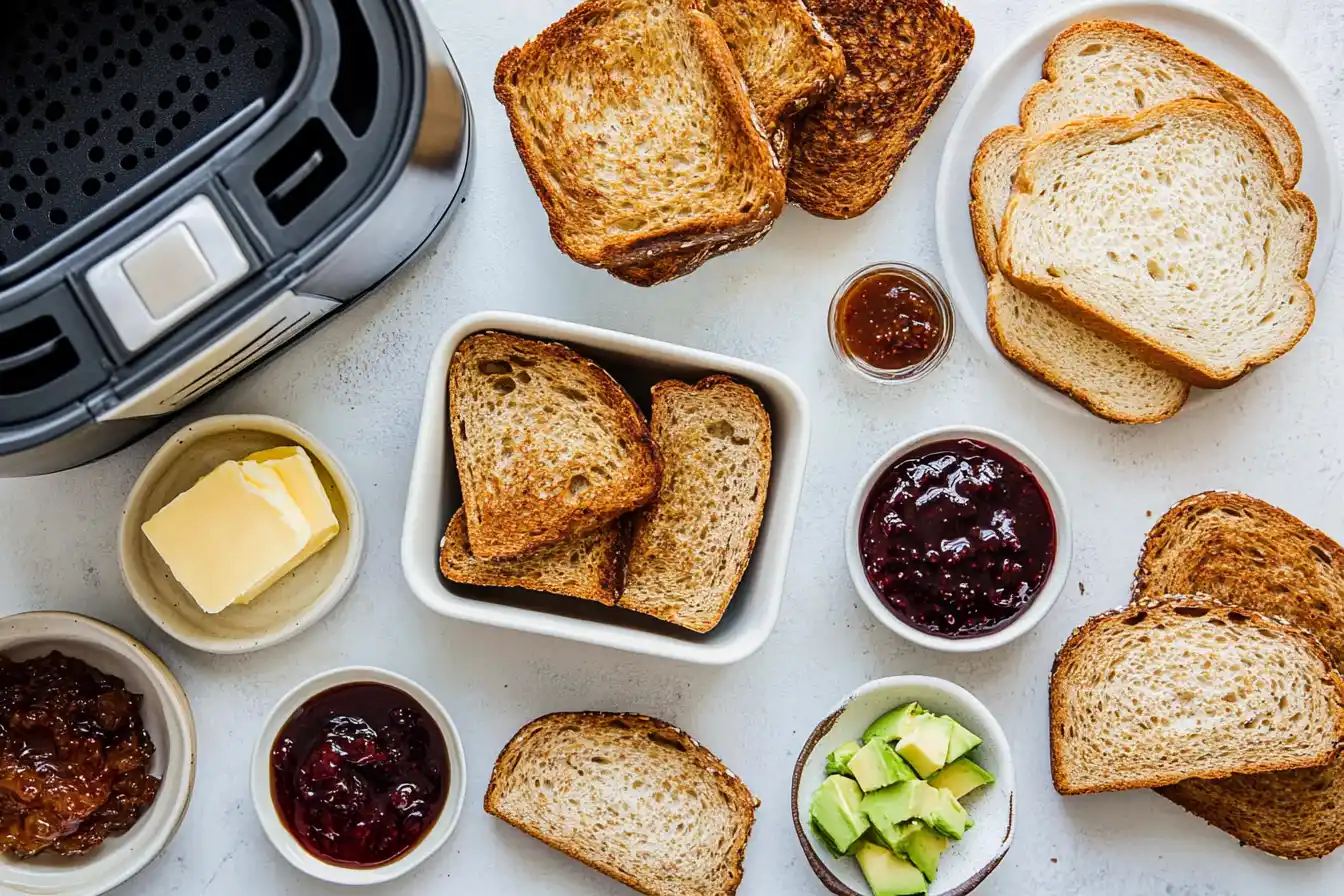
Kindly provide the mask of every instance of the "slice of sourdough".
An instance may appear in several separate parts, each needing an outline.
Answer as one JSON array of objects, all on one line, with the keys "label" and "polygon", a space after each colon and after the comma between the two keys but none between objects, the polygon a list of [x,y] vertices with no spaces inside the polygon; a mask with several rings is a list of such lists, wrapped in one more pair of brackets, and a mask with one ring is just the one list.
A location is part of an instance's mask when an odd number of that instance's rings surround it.
[{"label": "slice of sourdough", "polygon": [[752,557],[764,510],[772,460],[771,421],[758,396],[750,388],[727,377],[713,375],[692,386],[673,379],[654,385],[651,428],[664,464],[664,483],[657,499],[635,517],[624,589],[618,605],[703,633],[719,624]]},{"label": "slice of sourdough", "polygon": [[972,167],[970,212],[978,252],[988,279],[987,329],[1000,352],[1024,371],[1071,398],[1099,417],[1115,422],[1133,424],[1161,422],[1178,412],[1189,396],[1189,386],[1184,381],[1144,362],[1131,352],[1081,326],[1045,302],[1021,292],[1000,274],[996,263],[998,231],[1012,191],[1014,176],[1029,140],[1021,127],[1012,126],[993,131],[982,143]]},{"label": "slice of sourdough", "polygon": [[1226,101],[1246,111],[1270,139],[1290,187],[1297,184],[1302,168],[1302,143],[1290,120],[1259,90],[1162,33],[1132,23],[1101,19],[1079,23],[1060,33],[1047,49],[1043,69],[1044,78],[1024,96],[1020,111],[1021,123],[1035,137],[1088,115],[1130,115],[1173,100],[1195,97]]},{"label": "slice of sourdough", "polygon": [[441,545],[440,570],[444,577],[453,582],[495,587],[515,587],[596,601],[609,606],[614,605],[619,594],[623,544],[620,522],[615,521],[589,533],[511,560],[482,560],[473,556],[470,550],[464,510],[460,509],[452,517]]},{"label": "slice of sourdough", "polygon": [[556,246],[580,263],[603,268],[646,263],[664,254],[724,243],[760,232],[778,216],[784,202],[784,176],[748,98],[745,85],[719,29],[693,0],[587,0],[522,48],[506,53],[496,69],[495,93],[508,112],[514,142],[548,216]]},{"label": "slice of sourdough", "polygon": [[813,214],[830,218],[853,218],[867,211],[886,194],[895,175],[952,86],[973,49],[974,29],[953,7],[936,0],[814,0],[809,5],[827,31],[841,44],[848,70],[834,92],[796,122],[788,183],[789,199]]},{"label": "slice of sourdough", "polygon": [[588,533],[651,501],[661,480],[659,462],[643,414],[618,383],[600,367],[565,346],[496,332],[483,332],[466,338],[454,353],[449,372],[449,398],[453,442],[471,551],[478,558],[493,560],[514,557]]},{"label": "slice of sourdough", "polygon": [[646,716],[590,712],[552,714],[536,720],[519,731],[501,753],[495,765],[485,797],[485,810],[554,848],[649,896],[731,896],[741,884],[745,851],[759,803],[743,783],[713,755],[679,729]]},{"label": "slice of sourdough", "polygon": [[[1243,494],[1209,491],[1180,501],[1157,522],[1145,543],[1134,586],[1136,601],[1169,590],[1202,591],[1225,601],[1236,599],[1246,608],[1282,618],[1318,636],[1338,667],[1344,666],[1344,551],[1337,542],[1275,506]],[[1296,859],[1324,857],[1344,844],[1344,756],[1327,766],[1259,775],[1240,775],[1219,781],[1187,781],[1159,789],[1159,793],[1244,843],[1277,856]]]},{"label": "slice of sourdough", "polygon": [[1200,99],[1184,99],[1161,105],[1131,118],[1095,118],[1067,125],[1036,140],[1023,155],[1000,238],[998,266],[1011,283],[1031,295],[1046,299],[1076,320],[1194,385],[1219,388],[1290,350],[1306,332],[1314,317],[1314,296],[1305,278],[1316,235],[1316,212],[1309,198],[1287,186],[1272,146],[1255,121],[1233,105]]},{"label": "slice of sourdough", "polygon": [[1063,795],[1163,786],[1194,778],[1217,779],[1233,775],[1319,766],[1332,761],[1344,736],[1344,686],[1319,641],[1303,630],[1249,610],[1221,605],[1208,599],[1175,596],[1142,603],[1095,617],[1074,632],[1056,657],[1050,683],[1051,761],[1055,788]]}]

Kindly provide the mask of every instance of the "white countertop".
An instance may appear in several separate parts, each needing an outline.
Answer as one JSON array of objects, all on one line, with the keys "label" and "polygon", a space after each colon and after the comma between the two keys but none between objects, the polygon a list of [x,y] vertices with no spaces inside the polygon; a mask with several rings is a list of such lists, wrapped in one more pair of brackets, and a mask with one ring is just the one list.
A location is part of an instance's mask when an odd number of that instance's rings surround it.
[{"label": "white countertop", "polygon": [[[563,709],[631,710],[656,715],[687,729],[741,774],[763,803],[747,855],[744,896],[824,894],[798,849],[790,819],[789,778],[800,742],[837,699],[867,679],[912,671],[943,676],[972,689],[998,716],[1013,744],[1018,772],[1018,839],[1003,866],[977,891],[986,894],[1339,894],[1344,888],[1344,851],[1325,861],[1287,863],[1247,849],[1149,791],[1062,800],[1049,785],[1045,682],[1054,651],[1083,618],[1123,602],[1143,535],[1155,515],[1180,498],[1208,487],[1246,490],[1344,538],[1344,363],[1341,264],[1320,297],[1316,325],[1299,348],[1257,375],[1159,427],[1127,429],[1059,413],[1001,374],[964,332],[941,370],[913,388],[884,388],[862,383],[835,363],[825,336],[825,307],[837,283],[863,263],[896,258],[938,270],[932,208],[939,151],[957,109],[978,76],[1025,27],[1072,4],[1064,0],[959,0],[979,36],[973,59],[884,202],[858,221],[826,223],[791,207],[761,246],[711,263],[689,279],[644,292],[567,261],[549,241],[544,216],[521,169],[490,86],[497,57],[563,14],[568,0],[429,0],[471,92],[479,129],[473,191],[441,246],[379,292],[262,371],[191,409],[189,417],[225,412],[263,412],[290,418],[319,435],[343,458],[363,495],[370,521],[366,566],[353,592],[327,620],[285,646],[238,658],[214,657],[181,647],[160,632],[123,593],[114,551],[121,501],[166,431],[99,463],[63,475],[0,483],[0,613],[61,608],[104,618],[144,639],[176,671],[192,700],[202,743],[195,795],[183,826],[164,854],[117,894],[314,894],[335,891],[294,871],[263,838],[246,789],[250,753],[263,713],[297,681],[337,664],[378,664],[414,678],[441,698],[464,735],[470,778],[467,809],[450,844],[411,876],[375,890],[387,894],[621,894],[629,891],[485,815],[479,807],[493,757],[518,727],[540,714]],[[438,334],[467,312],[488,308],[524,310],[731,354],[773,365],[793,376],[812,401],[813,441],[781,620],[761,653],[731,668],[705,669],[450,621],[426,611],[404,585],[397,554],[424,369]],[[840,547],[841,520],[854,483],[874,458],[897,439],[931,426],[962,422],[995,427],[1026,442],[1054,469],[1071,502],[1075,535],[1073,580],[1053,612],[1032,635],[986,656],[952,657],[912,648],[875,622],[853,592]],[[1237,18],[1285,54],[1321,106],[1337,143],[1344,126],[1344,6],[1337,0],[1225,0],[1207,3]]]}]

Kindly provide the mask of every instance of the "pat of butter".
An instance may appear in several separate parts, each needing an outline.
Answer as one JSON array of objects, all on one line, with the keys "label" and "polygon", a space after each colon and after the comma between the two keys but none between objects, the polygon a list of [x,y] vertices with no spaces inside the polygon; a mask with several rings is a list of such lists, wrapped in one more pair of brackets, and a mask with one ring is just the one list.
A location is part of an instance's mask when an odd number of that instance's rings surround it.
[{"label": "pat of butter", "polygon": [[312,538],[313,528],[277,472],[255,463],[227,461],[145,521],[141,529],[168,566],[173,575],[205,612],[214,614],[241,600],[251,600],[284,575]]},{"label": "pat of butter", "polygon": [[[296,568],[331,542],[339,532],[340,528],[329,497],[317,473],[310,456],[302,447],[290,446],[257,452],[247,457],[244,462],[252,462],[271,470],[277,474],[312,528],[312,535],[302,551],[290,562],[282,575]],[[250,602],[256,595],[240,600],[240,604]]]}]

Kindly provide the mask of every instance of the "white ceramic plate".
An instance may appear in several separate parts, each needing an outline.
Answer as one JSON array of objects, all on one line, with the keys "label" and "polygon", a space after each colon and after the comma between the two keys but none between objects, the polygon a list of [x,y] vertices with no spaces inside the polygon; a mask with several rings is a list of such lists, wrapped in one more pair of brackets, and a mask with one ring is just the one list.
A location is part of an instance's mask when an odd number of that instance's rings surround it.
[{"label": "white ceramic plate", "polygon": [[[743,660],[764,644],[777,622],[810,436],[808,401],[791,379],[770,368],[742,360],[627,334],[523,314],[485,311],[462,319],[442,338],[431,362],[407,501],[402,544],[402,569],[413,591],[430,609],[453,618],[689,662],[717,665]],[[721,623],[703,636],[647,616],[593,602],[515,589],[487,588],[448,582],[438,571],[439,546],[449,520],[461,501],[448,424],[447,375],[452,356],[463,338],[488,329],[565,343],[603,366],[648,411],[649,387],[670,376],[691,382],[715,373],[729,374],[752,386],[762,398],[772,422],[773,458],[767,502],[756,547],[747,570]]]},{"label": "white ceramic plate", "polygon": [[61,612],[31,612],[0,619],[0,654],[14,660],[29,660],[54,650],[84,661],[105,673],[121,678],[129,691],[142,695],[141,716],[155,749],[149,772],[161,778],[160,790],[151,806],[124,835],[111,837],[86,855],[67,857],[44,854],[25,860],[0,855],[0,892],[52,896],[98,896],[120,885],[148,865],[173,837],[188,807],[196,769],[196,734],[189,702],[179,683],[161,660],[135,639],[116,628],[84,616]]},{"label": "white ceramic plate", "polygon": [[[1260,89],[1286,113],[1298,131],[1304,145],[1303,172],[1297,188],[1309,196],[1317,208],[1320,229],[1307,280],[1319,294],[1334,251],[1341,220],[1341,190],[1337,153],[1313,101],[1288,65],[1269,45],[1238,23],[1210,11],[1170,0],[1166,2],[1101,3],[1081,7],[1042,24],[1009,49],[983,76],[966,101],[952,129],[943,156],[937,190],[936,219],[940,256],[950,295],[966,326],[993,361],[1051,404],[1083,416],[1090,416],[1083,407],[1034,379],[1001,356],[985,328],[986,284],[975,247],[968,213],[970,169],[983,136],[1002,126],[1018,123],[1019,104],[1026,91],[1039,79],[1045,50],[1059,32],[1077,22],[1101,17],[1130,21],[1165,33]],[[1194,390],[1189,406],[1212,398],[1207,391]]]}]

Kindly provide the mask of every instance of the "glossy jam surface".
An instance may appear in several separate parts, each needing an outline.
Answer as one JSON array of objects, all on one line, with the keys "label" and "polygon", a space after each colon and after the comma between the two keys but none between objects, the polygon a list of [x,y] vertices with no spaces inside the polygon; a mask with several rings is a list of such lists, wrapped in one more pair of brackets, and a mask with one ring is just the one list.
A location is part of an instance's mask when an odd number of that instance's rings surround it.
[{"label": "glossy jam surface", "polygon": [[121,679],[104,673],[78,659],[55,652],[19,663],[0,656],[0,852],[25,857],[47,850],[59,854],[80,854],[131,828],[157,796],[160,780],[147,773],[155,750],[140,715],[141,696],[128,691]]},{"label": "glossy jam surface", "polygon": [[271,753],[272,791],[277,810],[292,834],[311,854],[331,864],[365,867],[387,864],[413,847],[438,818],[446,798],[450,772],[443,736],[429,714],[415,699],[398,689],[377,683],[361,683],[332,688],[313,697],[291,716],[275,740]]},{"label": "glossy jam surface", "polygon": [[937,349],[946,325],[940,306],[922,283],[900,272],[887,270],[870,273],[852,284],[842,297],[838,311],[837,334],[845,350],[852,356],[877,369],[891,371],[911,368],[927,360]]},{"label": "glossy jam surface", "polygon": [[880,477],[869,496],[860,523],[860,551],[867,578],[892,614],[922,632],[949,638],[974,637],[991,633],[1008,624],[1032,602],[1049,576],[1056,554],[1056,532],[1053,514],[1043,490],[1031,472],[1018,461],[992,446],[970,440],[953,440],[926,445],[897,461]]}]

